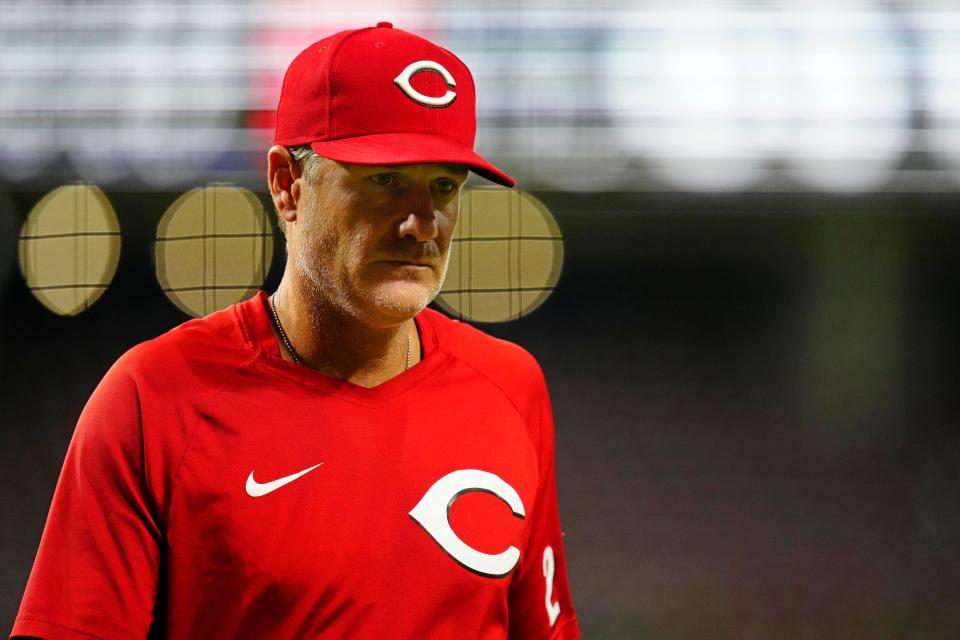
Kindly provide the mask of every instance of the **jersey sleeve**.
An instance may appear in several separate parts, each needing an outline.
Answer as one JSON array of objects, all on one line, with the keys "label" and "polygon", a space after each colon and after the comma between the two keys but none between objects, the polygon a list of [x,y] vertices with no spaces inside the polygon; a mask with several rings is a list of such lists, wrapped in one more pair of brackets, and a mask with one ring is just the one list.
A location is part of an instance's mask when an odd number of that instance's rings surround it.
[{"label": "jersey sleeve", "polygon": [[147,637],[158,588],[161,530],[155,508],[150,499],[144,472],[144,454],[137,386],[127,370],[125,354],[111,367],[84,407],[69,445],[38,550],[11,636],[27,636],[51,639],[115,640]]},{"label": "jersey sleeve", "polygon": [[538,459],[539,463],[538,491],[533,510],[528,516],[531,520],[528,536],[521,554],[521,563],[514,575],[509,592],[509,639],[514,640],[579,640],[580,633],[571,595],[559,517],[555,472],[554,428],[551,404],[543,376],[538,369],[537,397],[532,412],[539,435]]}]

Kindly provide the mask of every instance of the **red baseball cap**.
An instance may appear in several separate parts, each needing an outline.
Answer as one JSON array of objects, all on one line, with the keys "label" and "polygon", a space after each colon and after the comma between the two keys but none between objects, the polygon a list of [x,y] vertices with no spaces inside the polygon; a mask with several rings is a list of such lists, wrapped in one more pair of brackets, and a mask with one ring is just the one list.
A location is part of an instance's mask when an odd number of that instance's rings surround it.
[{"label": "red baseball cap", "polygon": [[510,188],[517,182],[473,151],[476,131],[475,86],[470,71],[456,55],[418,36],[381,21],[374,27],[339,32],[311,45],[295,58],[286,72],[279,102],[274,144],[285,146],[309,145],[317,154],[340,162],[381,165],[427,163],[462,164],[489,180]]}]

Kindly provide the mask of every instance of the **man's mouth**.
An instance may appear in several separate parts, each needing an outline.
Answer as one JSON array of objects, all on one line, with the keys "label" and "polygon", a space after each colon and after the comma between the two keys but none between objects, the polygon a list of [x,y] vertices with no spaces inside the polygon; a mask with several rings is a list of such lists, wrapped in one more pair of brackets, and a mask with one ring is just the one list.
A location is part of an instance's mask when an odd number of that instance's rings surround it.
[{"label": "man's mouth", "polygon": [[422,269],[427,269],[432,268],[432,264],[430,263],[412,261],[396,260],[385,260],[381,262],[383,262],[394,265],[402,267],[408,267]]}]

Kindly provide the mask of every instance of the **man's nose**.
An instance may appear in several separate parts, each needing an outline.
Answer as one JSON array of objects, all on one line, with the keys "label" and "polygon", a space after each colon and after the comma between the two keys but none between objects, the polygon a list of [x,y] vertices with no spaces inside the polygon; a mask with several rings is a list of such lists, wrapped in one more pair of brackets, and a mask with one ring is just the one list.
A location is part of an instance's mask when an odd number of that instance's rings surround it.
[{"label": "man's nose", "polygon": [[432,193],[428,189],[418,189],[405,200],[404,205],[407,211],[407,217],[400,223],[399,233],[401,237],[412,236],[419,242],[423,242],[435,239],[438,234],[435,203]]}]

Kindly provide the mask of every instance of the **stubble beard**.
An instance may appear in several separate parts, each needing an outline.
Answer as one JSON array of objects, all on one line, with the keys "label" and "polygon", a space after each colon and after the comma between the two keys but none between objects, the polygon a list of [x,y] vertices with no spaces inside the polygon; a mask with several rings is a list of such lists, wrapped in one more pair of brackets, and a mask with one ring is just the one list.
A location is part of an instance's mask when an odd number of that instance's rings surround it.
[{"label": "stubble beard", "polygon": [[426,296],[418,296],[416,301],[407,296],[401,297],[388,295],[382,288],[374,288],[371,300],[376,307],[384,310],[394,317],[411,318],[421,312],[428,304],[434,300],[439,293],[446,273],[449,257],[448,252],[439,268],[440,270],[435,285],[431,287]]},{"label": "stubble beard", "polygon": [[326,281],[321,272],[323,262],[319,258],[325,249],[321,246],[317,247],[301,242],[294,249],[289,259],[293,260],[293,265],[298,277],[300,293],[308,302],[306,315],[312,329],[318,333],[323,333],[324,323],[322,321],[325,309],[333,303],[334,307],[340,306],[337,302],[330,299],[336,288],[327,286]]},{"label": "stubble beard", "polygon": [[362,322],[367,320],[367,310],[375,308],[380,316],[386,315],[401,321],[415,316],[438,295],[446,275],[450,256],[449,250],[444,257],[436,282],[426,297],[415,301],[409,296],[390,295],[384,287],[374,287],[365,293],[353,283],[340,277],[327,266],[323,256],[333,256],[337,246],[336,239],[325,234],[317,244],[299,243],[293,252],[294,267],[302,284],[303,293],[309,302],[309,321],[315,331],[322,331],[324,310],[331,311],[350,317]]}]

